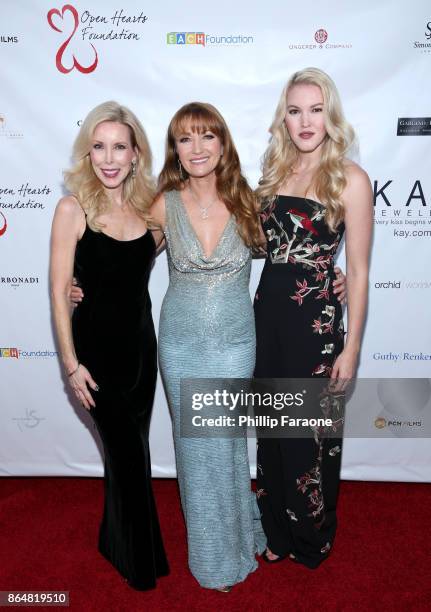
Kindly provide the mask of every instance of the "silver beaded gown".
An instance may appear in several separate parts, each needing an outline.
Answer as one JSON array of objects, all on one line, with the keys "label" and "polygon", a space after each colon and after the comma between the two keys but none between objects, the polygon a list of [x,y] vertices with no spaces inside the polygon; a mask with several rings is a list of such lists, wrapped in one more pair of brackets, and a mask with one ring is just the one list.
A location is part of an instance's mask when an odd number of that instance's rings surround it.
[{"label": "silver beaded gown", "polygon": [[178,191],[166,192],[166,235],[170,282],[161,310],[159,337],[159,360],[173,418],[176,463],[182,506],[187,528],[189,568],[202,587],[216,588],[241,582],[257,567],[255,554],[264,551],[265,541],[255,497],[251,491],[246,438],[182,438],[179,431],[180,411],[180,378],[217,377],[252,378],[255,361],[255,330],[253,310],[249,292],[251,253],[238,234],[234,217],[230,218],[211,256],[206,258]]}]

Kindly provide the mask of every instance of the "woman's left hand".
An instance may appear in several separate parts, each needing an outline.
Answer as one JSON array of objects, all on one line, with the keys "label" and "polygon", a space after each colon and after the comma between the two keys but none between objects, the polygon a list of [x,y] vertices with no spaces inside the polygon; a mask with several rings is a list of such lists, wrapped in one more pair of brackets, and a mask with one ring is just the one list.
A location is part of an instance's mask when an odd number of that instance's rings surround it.
[{"label": "woman's left hand", "polygon": [[347,300],[347,290],[346,277],[342,271],[339,267],[335,267],[334,270],[337,278],[333,282],[333,292],[337,297],[338,301],[342,304],[346,304]]},{"label": "woman's left hand", "polygon": [[345,348],[337,358],[332,369],[331,376],[331,390],[334,392],[344,392],[347,386],[355,374],[357,365],[357,353],[346,348]]}]

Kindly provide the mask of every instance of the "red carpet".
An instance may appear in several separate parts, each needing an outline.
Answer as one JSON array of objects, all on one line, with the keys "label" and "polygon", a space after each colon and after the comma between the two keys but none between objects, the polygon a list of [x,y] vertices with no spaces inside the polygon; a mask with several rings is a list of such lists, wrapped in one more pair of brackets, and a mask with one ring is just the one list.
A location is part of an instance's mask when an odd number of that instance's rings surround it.
[{"label": "red carpet", "polygon": [[98,479],[58,478],[0,478],[0,590],[68,590],[70,594],[70,609],[80,611],[144,611],[200,610],[209,611],[282,610],[388,610],[431,610],[431,530],[429,520],[431,504],[431,487],[422,484],[342,482],[339,508],[339,530],[332,555],[318,570],[312,571],[288,561],[272,566],[261,563],[259,569],[229,594],[222,594],[200,588],[187,570],[185,534],[175,480],[155,480],[154,485],[164,537],[171,568],[171,575],[160,580],[156,590],[139,593],[129,588],[109,564],[98,554],[96,545],[102,506],[102,481]]}]

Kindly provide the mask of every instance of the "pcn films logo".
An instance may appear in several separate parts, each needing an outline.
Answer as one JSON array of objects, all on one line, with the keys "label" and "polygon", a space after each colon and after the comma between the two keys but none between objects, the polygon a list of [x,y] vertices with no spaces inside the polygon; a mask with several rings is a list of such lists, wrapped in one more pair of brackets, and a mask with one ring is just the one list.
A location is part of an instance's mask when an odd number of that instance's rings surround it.
[{"label": "pcn films logo", "polygon": [[[84,66],[77,60],[74,54],[72,54],[73,62],[72,67],[66,67],[63,63],[63,56],[79,25],[79,16],[77,10],[72,5],[68,4],[62,7],[61,11],[55,8],[48,11],[47,18],[48,22],[51,28],[60,33],[68,34],[67,32],[63,32],[62,26],[65,25],[67,26],[67,22],[64,18],[66,13],[71,13],[73,18],[73,29],[68,37],[59,48],[56,55],[56,67],[61,73],[66,74],[76,68],[80,72],[86,74],[93,72],[96,68],[98,64],[98,55],[94,45],[90,44],[94,51],[95,59],[90,65]],[[55,18],[56,23],[53,22]]]}]

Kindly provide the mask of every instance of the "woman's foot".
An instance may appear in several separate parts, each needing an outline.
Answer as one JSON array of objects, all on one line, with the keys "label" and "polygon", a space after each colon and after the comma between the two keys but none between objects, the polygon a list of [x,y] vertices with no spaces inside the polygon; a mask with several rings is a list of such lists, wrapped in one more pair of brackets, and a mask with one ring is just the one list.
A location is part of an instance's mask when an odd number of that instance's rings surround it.
[{"label": "woman's foot", "polygon": [[223,593],[229,593],[231,591],[232,587],[233,586],[224,586],[214,589],[216,590]]},{"label": "woman's foot", "polygon": [[262,558],[268,563],[274,563],[279,562],[285,559],[288,555],[284,555],[280,556],[275,554],[268,548],[267,548],[262,555]]}]

